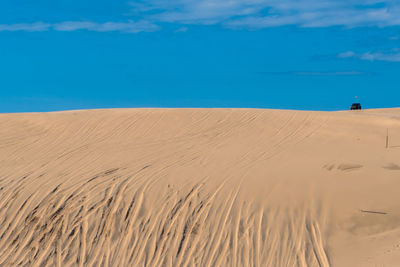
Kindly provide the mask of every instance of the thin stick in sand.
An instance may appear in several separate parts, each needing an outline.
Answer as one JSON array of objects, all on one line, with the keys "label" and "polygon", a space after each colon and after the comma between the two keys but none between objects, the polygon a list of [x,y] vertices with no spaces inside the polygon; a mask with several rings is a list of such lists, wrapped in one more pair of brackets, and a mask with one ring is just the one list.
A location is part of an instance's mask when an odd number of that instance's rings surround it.
[{"label": "thin stick in sand", "polygon": [[386,142],[386,150],[388,147],[389,139],[388,134],[388,130],[387,128]]},{"label": "thin stick in sand", "polygon": [[367,213],[380,214],[385,215],[388,213],[384,212],[375,211],[365,210],[361,210],[361,212]]}]

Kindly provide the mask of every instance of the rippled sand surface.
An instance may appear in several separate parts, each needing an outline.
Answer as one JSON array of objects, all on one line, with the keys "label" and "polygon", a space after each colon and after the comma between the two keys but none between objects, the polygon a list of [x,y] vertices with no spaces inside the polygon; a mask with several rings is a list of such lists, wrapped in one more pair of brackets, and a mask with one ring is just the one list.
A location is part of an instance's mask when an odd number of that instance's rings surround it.
[{"label": "rippled sand surface", "polygon": [[[100,110],[21,114],[0,114],[0,266],[297,266],[400,266],[400,109],[327,112],[239,109],[112,109]],[[390,140],[386,148],[387,130]]]}]

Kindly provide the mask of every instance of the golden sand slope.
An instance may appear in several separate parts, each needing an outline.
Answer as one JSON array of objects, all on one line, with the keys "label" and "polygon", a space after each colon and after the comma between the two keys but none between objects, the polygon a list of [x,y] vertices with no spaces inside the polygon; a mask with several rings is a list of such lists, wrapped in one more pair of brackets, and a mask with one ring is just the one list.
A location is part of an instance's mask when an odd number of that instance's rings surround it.
[{"label": "golden sand slope", "polygon": [[[28,114],[0,114],[0,266],[24,265],[29,266],[339,266],[400,266],[400,109],[372,110],[349,112],[314,112],[238,109],[118,109]],[[389,148],[385,148],[386,129],[389,128]]]}]

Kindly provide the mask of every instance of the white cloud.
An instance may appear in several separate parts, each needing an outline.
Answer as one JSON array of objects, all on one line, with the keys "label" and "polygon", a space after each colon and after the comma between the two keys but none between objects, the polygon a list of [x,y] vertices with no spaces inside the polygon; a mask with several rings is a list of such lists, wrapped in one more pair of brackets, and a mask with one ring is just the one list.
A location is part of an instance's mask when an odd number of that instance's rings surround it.
[{"label": "white cloud", "polygon": [[141,16],[149,20],[156,22],[167,22],[185,24],[222,24],[228,27],[235,27],[260,28],[281,26],[286,25],[294,25],[302,27],[318,27],[341,26],[349,27],[368,26],[383,26],[400,25],[400,2],[397,0],[171,0],[167,1],[163,0],[150,0],[142,3],[132,3],[133,13],[137,16]]},{"label": "white cloud", "polygon": [[188,28],[186,27],[182,27],[180,28],[179,28],[173,32],[177,33],[181,33],[189,31],[188,30]]},{"label": "white cloud", "polygon": [[400,62],[400,53],[387,54],[381,53],[365,53],[359,56],[359,58],[363,60],[376,61],[398,62]]},{"label": "white cloud", "polygon": [[49,24],[41,22],[35,22],[35,23],[28,24],[30,23],[9,24],[0,24],[0,31],[26,31],[30,32],[41,31],[47,31],[51,26],[51,24]]},{"label": "white cloud", "polygon": [[396,52],[385,53],[379,52],[370,52],[359,54],[357,54],[351,51],[343,53],[342,53],[337,56],[340,58],[354,58],[369,61],[377,61],[396,62],[400,62],[400,53]]},{"label": "white cloud", "polygon": [[147,32],[151,32],[159,30],[161,28],[157,25],[146,21],[141,21],[135,22],[131,21],[127,22],[115,22],[97,23],[89,21],[67,21],[62,23],[51,24],[39,22],[28,24],[29,23],[19,24],[0,24],[0,31],[26,31],[30,32],[37,31],[47,31],[51,29],[58,31],[69,31],[84,30],[100,32],[114,32],[112,31],[131,33]]},{"label": "white cloud", "polygon": [[382,27],[400,25],[400,0],[394,0],[167,0],[136,0],[130,4],[131,12],[129,13],[137,21],[119,22],[109,22],[101,23],[89,21],[66,21],[54,24],[48,24],[40,22],[29,24],[0,24],[0,31],[43,31],[51,29],[61,31],[67,31],[84,30],[101,32],[112,31],[127,32],[132,33],[157,31],[163,23],[171,23],[178,24],[182,27],[192,24],[199,25],[208,25],[217,24],[232,28],[249,28],[253,29],[291,25],[302,27],[328,27],[333,26],[354,27],[373,26]]},{"label": "white cloud", "polygon": [[355,57],[356,54],[352,51],[349,51],[341,53],[337,56],[340,58],[350,58]]},{"label": "white cloud", "polygon": [[67,22],[63,22],[53,25],[53,28],[58,31],[68,31],[83,30],[83,29],[87,30],[91,30],[95,28],[97,24],[89,21],[65,21]]},{"label": "white cloud", "polygon": [[131,21],[127,22],[116,22],[96,23],[88,21],[68,21],[57,24],[53,25],[53,29],[60,31],[67,31],[84,30],[102,32],[109,32],[114,31],[132,33],[147,32],[151,32],[156,31],[160,29],[160,27],[147,21],[141,21],[135,22]]}]

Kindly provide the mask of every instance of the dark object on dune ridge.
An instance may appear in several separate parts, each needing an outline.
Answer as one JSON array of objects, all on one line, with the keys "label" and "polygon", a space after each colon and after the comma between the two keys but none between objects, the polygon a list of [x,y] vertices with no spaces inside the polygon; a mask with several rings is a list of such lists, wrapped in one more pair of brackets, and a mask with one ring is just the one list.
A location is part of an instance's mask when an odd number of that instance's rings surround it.
[{"label": "dark object on dune ridge", "polygon": [[353,103],[350,108],[350,110],[361,110],[362,108],[361,109],[361,104],[359,103]]}]

